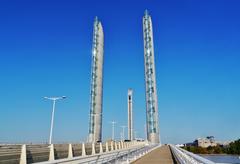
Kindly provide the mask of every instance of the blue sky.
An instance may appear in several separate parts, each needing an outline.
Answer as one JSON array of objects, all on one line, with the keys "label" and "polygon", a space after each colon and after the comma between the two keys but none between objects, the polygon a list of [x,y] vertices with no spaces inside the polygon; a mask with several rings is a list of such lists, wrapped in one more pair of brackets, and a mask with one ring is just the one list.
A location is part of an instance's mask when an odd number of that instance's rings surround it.
[{"label": "blue sky", "polygon": [[104,140],[111,137],[111,126],[108,121],[116,120],[117,124],[116,136],[120,137],[120,125],[127,125],[127,88],[134,88],[134,124],[138,137],[144,137],[145,111],[142,23],[142,17],[145,9],[149,10],[153,23],[159,109],[161,139],[163,143],[179,143],[191,141],[198,137],[213,135],[219,140],[232,140],[240,137],[240,78],[239,74],[240,70],[240,23],[239,0],[182,0],[156,1],[152,0],[136,1],[92,1],[79,1],[75,0],[63,1],[25,1],[1,0],[0,5],[0,86],[0,142],[47,142],[49,135],[52,102],[43,99],[44,96],[68,96],[66,100],[57,102],[56,108],[53,140],[56,142],[85,141],[88,133],[91,59],[91,46],[94,16],[98,16],[102,23],[105,35],[104,64],[103,131]]}]

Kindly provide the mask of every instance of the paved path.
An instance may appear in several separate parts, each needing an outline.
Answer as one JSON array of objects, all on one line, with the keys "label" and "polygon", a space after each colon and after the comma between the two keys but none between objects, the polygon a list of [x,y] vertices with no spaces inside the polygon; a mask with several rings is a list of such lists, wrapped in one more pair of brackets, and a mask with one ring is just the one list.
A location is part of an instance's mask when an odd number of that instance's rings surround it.
[{"label": "paved path", "polygon": [[132,163],[135,164],[174,164],[174,162],[169,146],[163,146],[159,148],[158,148],[147,154],[141,158],[134,162]]}]

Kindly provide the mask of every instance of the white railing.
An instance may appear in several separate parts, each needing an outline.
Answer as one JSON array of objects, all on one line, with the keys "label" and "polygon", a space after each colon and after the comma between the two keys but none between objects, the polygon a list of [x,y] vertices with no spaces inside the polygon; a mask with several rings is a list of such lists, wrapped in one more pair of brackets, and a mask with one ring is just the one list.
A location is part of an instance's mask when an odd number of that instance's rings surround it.
[{"label": "white railing", "polygon": [[215,164],[215,163],[198,155],[195,154],[187,151],[181,148],[177,147],[173,145],[170,145],[171,150],[174,156],[178,163],[183,164]]},{"label": "white railing", "polygon": [[70,158],[58,160],[44,162],[38,163],[41,164],[60,164],[67,163],[76,164],[81,163],[81,164],[85,163],[92,164],[90,163],[95,164],[110,163],[118,163],[115,161],[119,161],[120,159],[118,158],[125,156],[134,152],[142,148],[140,147],[135,147],[137,148],[132,148],[121,150],[114,150],[112,151],[99,154],[83,156]]},{"label": "white railing", "polygon": [[[81,148],[81,154],[77,156],[74,153],[73,145],[69,144],[66,150],[66,145],[65,147],[66,151],[64,152],[66,157],[67,158],[61,159],[56,159],[56,148],[60,145],[56,144],[56,145],[52,144],[48,146],[48,160],[40,162],[38,163],[47,164],[68,163],[74,164],[75,163],[107,163],[105,162],[112,163],[116,163],[116,161],[121,161],[121,163],[128,163],[139,158],[149,152],[153,147],[154,146],[147,146],[147,142],[140,142],[134,141],[132,142],[107,142],[103,144],[99,143],[97,147],[99,149],[96,149],[96,144],[92,143],[89,148],[89,144],[88,142],[88,147],[86,147],[87,144],[82,143]],[[21,153],[20,158],[20,164],[26,164],[29,162],[28,159],[27,146],[29,145],[22,145]]]}]

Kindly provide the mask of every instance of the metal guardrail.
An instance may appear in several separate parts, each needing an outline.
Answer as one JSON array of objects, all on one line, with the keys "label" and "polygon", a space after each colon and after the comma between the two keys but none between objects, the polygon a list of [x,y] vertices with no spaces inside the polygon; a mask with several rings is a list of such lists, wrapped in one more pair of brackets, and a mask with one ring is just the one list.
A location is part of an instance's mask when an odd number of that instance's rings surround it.
[{"label": "metal guardrail", "polygon": [[198,155],[195,154],[187,151],[181,148],[177,147],[173,145],[169,145],[172,152],[175,158],[179,164],[215,164],[215,163]]}]

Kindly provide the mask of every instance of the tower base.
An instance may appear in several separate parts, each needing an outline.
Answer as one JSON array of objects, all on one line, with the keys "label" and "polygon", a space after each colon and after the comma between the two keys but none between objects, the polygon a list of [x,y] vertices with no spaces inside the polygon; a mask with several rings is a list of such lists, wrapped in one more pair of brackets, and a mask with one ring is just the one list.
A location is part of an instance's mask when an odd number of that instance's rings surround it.
[{"label": "tower base", "polygon": [[148,141],[153,144],[159,144],[160,142],[159,138],[159,134],[157,133],[150,133],[148,136]]}]

